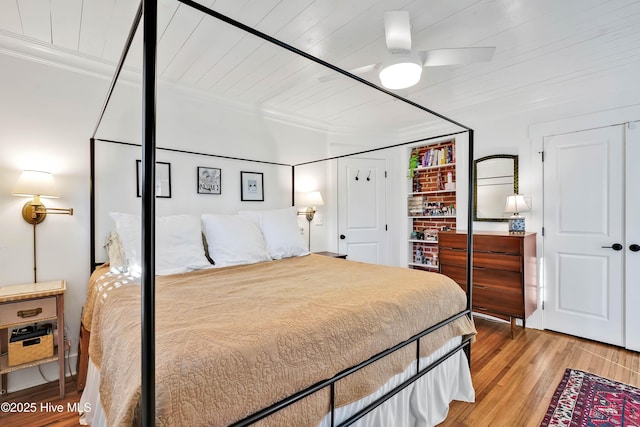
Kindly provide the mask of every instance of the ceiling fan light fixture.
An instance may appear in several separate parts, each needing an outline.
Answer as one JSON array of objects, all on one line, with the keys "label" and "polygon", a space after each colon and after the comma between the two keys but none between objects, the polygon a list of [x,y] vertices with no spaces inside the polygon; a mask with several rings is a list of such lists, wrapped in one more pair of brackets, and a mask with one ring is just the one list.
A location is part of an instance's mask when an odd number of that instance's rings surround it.
[{"label": "ceiling fan light fixture", "polygon": [[388,89],[402,89],[410,87],[418,83],[421,76],[423,65],[417,55],[394,55],[383,63],[379,73],[379,77],[382,85]]}]

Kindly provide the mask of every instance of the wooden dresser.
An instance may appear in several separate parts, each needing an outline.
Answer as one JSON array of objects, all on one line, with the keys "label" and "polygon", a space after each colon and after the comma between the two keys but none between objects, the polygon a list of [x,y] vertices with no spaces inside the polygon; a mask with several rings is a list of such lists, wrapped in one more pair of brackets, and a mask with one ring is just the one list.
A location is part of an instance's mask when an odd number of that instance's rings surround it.
[{"label": "wooden dresser", "polygon": [[[473,234],[473,246],[474,250],[473,269],[472,308],[475,312],[491,315],[511,321],[511,330],[513,336],[515,319],[522,319],[524,328],[527,318],[537,309],[536,252],[536,233],[526,233],[522,235],[509,234],[505,232],[481,232]],[[454,279],[466,291],[466,268],[467,236],[465,232],[439,232],[438,240],[440,263],[440,272]]]}]

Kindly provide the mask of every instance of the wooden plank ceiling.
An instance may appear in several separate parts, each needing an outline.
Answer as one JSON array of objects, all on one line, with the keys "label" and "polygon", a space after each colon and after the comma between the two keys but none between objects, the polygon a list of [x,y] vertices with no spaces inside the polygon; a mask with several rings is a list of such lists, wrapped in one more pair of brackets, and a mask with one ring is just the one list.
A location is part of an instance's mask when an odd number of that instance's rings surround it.
[{"label": "wooden plank ceiling", "polygon": [[[419,84],[399,94],[458,120],[472,120],[509,116],[514,111],[531,112],[533,118],[545,118],[541,112],[561,106],[581,114],[580,106],[591,103],[604,110],[613,104],[628,105],[638,102],[638,83],[628,87],[640,70],[640,3],[636,0],[358,0],[200,0],[204,5],[347,70],[384,60],[386,53],[383,14],[389,10],[408,10],[411,17],[413,48],[422,49],[450,47],[497,46],[493,61],[460,66],[426,67]],[[163,79],[259,108],[335,126],[410,127],[424,121],[424,114],[400,105],[392,99],[343,77],[320,81],[334,72],[172,0],[159,0],[158,70]],[[0,31],[6,35],[53,45],[52,47],[116,63],[138,3],[132,0],[0,0]],[[135,69],[141,55],[141,40],[137,34],[128,64]],[[376,71],[361,76],[379,85]]]}]

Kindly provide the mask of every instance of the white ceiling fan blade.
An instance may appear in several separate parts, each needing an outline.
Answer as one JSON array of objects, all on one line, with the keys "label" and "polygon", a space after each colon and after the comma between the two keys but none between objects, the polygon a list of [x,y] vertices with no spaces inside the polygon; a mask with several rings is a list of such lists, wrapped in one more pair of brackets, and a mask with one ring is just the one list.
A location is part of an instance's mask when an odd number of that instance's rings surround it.
[{"label": "white ceiling fan blade", "polygon": [[[378,63],[374,64],[371,64],[352,69],[346,70],[350,73],[355,75],[359,75],[367,73],[372,71],[376,69],[379,65]],[[330,74],[324,75],[319,77],[318,80],[322,82],[326,82],[337,78],[343,74],[337,73],[339,72],[335,72]]]},{"label": "white ceiling fan blade", "polygon": [[454,65],[467,64],[477,62],[486,62],[491,60],[494,54],[496,47],[470,47],[468,48],[450,48],[429,50],[422,52],[424,59],[423,66],[433,66]]},{"label": "white ceiling fan blade", "polygon": [[403,52],[411,50],[411,31],[408,11],[390,11],[385,13],[384,19],[385,23],[385,35],[387,48],[392,52]]}]

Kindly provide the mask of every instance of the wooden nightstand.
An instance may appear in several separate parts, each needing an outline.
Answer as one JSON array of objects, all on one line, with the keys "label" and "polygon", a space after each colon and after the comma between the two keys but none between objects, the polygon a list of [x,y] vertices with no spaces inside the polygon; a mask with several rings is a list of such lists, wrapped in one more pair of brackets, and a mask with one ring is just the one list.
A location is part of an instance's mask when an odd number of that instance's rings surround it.
[{"label": "wooden nightstand", "polygon": [[345,254],[341,254],[333,252],[325,251],[322,251],[318,252],[313,252],[314,254],[332,257],[335,258],[346,259],[347,257],[347,255]]},{"label": "wooden nightstand", "polygon": [[[64,388],[65,380],[64,355],[64,293],[66,289],[66,281],[51,281],[38,283],[4,286],[0,286],[0,370],[3,394],[7,389],[7,373],[47,363],[58,360],[59,368],[59,384],[60,398],[64,397],[65,392]],[[9,345],[8,334],[8,329],[49,321],[56,321],[58,326],[57,346],[52,356],[15,365],[9,367],[8,349]]]}]

